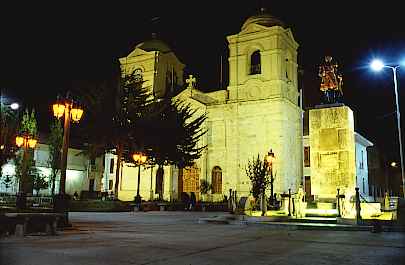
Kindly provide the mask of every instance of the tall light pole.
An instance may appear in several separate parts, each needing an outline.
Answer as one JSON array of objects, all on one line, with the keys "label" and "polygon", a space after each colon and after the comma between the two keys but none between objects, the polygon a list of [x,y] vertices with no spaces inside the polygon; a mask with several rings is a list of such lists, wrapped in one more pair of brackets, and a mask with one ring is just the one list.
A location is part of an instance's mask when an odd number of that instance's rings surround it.
[{"label": "tall light pole", "polygon": [[61,173],[60,182],[59,193],[65,195],[66,177],[67,159],[69,143],[70,129],[70,123],[72,119],[74,123],[75,122],[79,122],[83,114],[83,109],[76,104],[70,96],[68,92],[66,97],[62,99],[58,99],[56,103],[52,105],[53,112],[55,117],[59,119],[64,115],[64,129],[62,150],[61,161]]},{"label": "tall light pole", "polygon": [[140,190],[140,166],[146,162],[147,158],[147,156],[142,153],[136,153],[132,155],[133,159],[136,163],[138,166],[138,175],[137,182],[138,180],[137,187],[137,193],[135,198],[135,202],[137,205],[139,210],[140,208],[141,201]]},{"label": "tall light pole", "polygon": [[402,143],[401,128],[400,119],[399,102],[398,97],[397,76],[397,70],[400,66],[399,65],[393,66],[385,65],[382,61],[378,60],[374,60],[371,64],[372,69],[376,71],[379,71],[383,69],[381,68],[389,68],[391,69],[393,74],[394,88],[396,103],[396,110],[397,124],[398,134],[400,157],[401,169],[402,187],[403,197],[405,197],[405,176],[404,171],[403,154]]}]

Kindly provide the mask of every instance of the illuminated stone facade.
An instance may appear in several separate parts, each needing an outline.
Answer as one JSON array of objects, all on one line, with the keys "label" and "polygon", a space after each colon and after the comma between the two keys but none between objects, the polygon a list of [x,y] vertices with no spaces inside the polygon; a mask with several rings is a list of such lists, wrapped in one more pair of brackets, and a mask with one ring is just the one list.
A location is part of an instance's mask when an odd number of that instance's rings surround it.
[{"label": "illuminated stone facade", "polygon": [[310,145],[311,167],[311,192],[316,198],[335,198],[337,193],[337,188],[339,188],[342,194],[353,194],[356,186],[356,167],[354,122],[352,110],[346,106],[339,106],[335,107],[326,107],[309,110],[309,133]]},{"label": "illuminated stone facade", "polygon": [[301,112],[298,103],[297,72],[297,50],[298,46],[293,37],[291,30],[285,27],[281,22],[266,14],[262,14],[248,19],[242,27],[241,32],[227,37],[230,52],[229,61],[229,85],[226,90],[220,90],[206,94],[196,89],[186,89],[176,97],[195,106],[202,113],[207,113],[207,119],[204,125],[207,131],[202,140],[201,145],[207,145],[207,149],[197,163],[201,171],[200,178],[212,183],[213,179],[213,168],[222,169],[222,193],[212,195],[212,200],[219,200],[229,193],[229,189],[236,190],[240,196],[246,196],[250,193],[251,184],[245,172],[246,164],[260,153],[261,159],[271,148],[275,154],[276,160],[274,167],[275,179],[274,187],[276,193],[288,192],[289,187],[294,193],[301,181],[302,171],[302,143],[300,119]]}]

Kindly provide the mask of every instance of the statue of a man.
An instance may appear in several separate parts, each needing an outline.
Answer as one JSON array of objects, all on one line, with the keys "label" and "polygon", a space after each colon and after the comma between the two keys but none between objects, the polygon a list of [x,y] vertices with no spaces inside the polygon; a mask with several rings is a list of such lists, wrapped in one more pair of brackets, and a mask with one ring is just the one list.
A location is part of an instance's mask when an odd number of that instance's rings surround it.
[{"label": "statue of a man", "polygon": [[324,59],[325,61],[319,66],[319,70],[318,74],[321,79],[320,89],[323,93],[323,97],[322,102],[328,104],[336,103],[340,101],[343,95],[342,90],[342,86],[343,82],[342,79],[342,75],[338,71],[338,67],[337,63],[333,62],[331,56],[327,55]]}]

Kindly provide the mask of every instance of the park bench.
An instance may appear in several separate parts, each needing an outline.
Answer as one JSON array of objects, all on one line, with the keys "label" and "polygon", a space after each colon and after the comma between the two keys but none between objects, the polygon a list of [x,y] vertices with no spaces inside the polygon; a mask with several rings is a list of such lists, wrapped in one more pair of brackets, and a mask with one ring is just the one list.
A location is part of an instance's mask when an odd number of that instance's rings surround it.
[{"label": "park bench", "polygon": [[57,213],[5,213],[1,219],[1,225],[8,228],[8,232],[17,236],[23,236],[32,233],[44,232],[47,235],[56,235],[57,226],[59,219],[63,218],[63,214]]}]

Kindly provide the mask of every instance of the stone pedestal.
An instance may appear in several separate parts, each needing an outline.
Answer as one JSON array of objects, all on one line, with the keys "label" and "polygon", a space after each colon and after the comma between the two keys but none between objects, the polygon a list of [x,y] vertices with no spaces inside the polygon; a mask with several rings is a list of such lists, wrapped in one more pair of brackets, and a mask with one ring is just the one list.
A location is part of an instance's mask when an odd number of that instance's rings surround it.
[{"label": "stone pedestal", "polygon": [[309,110],[310,155],[311,159],[311,193],[315,195],[315,199],[332,198],[336,198],[338,188],[340,189],[340,193],[350,197],[354,193],[356,185],[356,178],[354,124],[353,111],[348,107],[343,105],[339,106],[331,106],[325,105],[320,108]]}]

